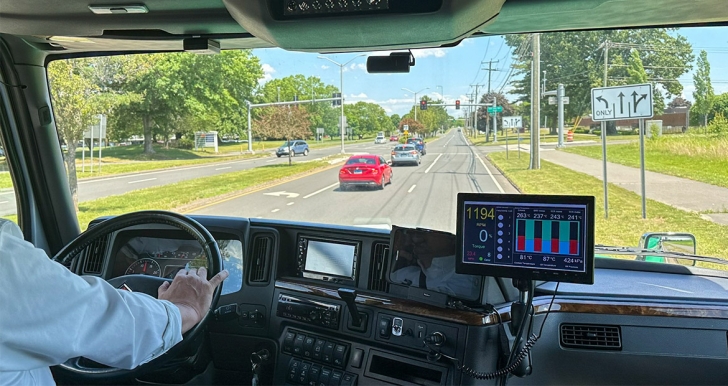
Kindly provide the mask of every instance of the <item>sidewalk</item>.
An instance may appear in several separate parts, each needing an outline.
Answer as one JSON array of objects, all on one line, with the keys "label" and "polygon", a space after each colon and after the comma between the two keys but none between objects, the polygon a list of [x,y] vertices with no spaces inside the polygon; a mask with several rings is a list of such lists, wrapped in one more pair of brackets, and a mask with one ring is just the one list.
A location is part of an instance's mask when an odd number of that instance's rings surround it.
[{"label": "sidewalk", "polygon": [[[719,212],[728,212],[728,188],[720,187],[683,178],[671,176],[646,170],[645,174],[647,198],[664,203],[683,210],[698,212],[712,211]],[[555,150],[543,149],[540,154],[542,159],[578,172],[584,173],[602,180],[602,174],[603,168],[601,160]],[[640,174],[640,169],[607,162],[608,183],[614,184],[641,195]],[[723,225],[728,225],[728,213],[707,213],[702,215],[704,218]]]}]

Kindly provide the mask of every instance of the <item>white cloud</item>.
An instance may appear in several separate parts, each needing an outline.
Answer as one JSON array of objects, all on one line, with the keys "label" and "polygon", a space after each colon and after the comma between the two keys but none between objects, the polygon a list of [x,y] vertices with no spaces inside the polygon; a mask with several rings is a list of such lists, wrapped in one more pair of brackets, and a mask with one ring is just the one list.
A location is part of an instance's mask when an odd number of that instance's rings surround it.
[{"label": "white cloud", "polygon": [[433,56],[437,58],[443,57],[446,55],[446,51],[444,49],[440,48],[433,48],[429,49],[416,49],[412,50],[412,52],[415,58],[423,58],[431,56]]},{"label": "white cloud", "polygon": [[322,64],[321,69],[326,70],[330,68],[330,66],[324,65],[323,66]]},{"label": "white cloud", "polygon": [[273,78],[272,74],[276,72],[276,71],[273,67],[266,63],[262,64],[262,69],[264,73],[263,78],[259,81],[261,84],[266,82],[272,79]]},{"label": "white cloud", "polygon": [[350,98],[356,98],[361,99],[369,97],[364,93],[359,93],[361,94],[351,94],[347,97]]},{"label": "white cloud", "polygon": [[353,71],[359,70],[366,71],[367,68],[365,63],[351,63],[351,64],[345,67],[344,68],[343,70],[344,72]]}]

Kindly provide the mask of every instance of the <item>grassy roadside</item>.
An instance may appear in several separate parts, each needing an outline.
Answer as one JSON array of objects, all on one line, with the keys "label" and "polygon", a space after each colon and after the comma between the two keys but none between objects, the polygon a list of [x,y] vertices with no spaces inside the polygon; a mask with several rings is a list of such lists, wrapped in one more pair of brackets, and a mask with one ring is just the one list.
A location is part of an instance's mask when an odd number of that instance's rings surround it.
[{"label": "grassy roadside", "polygon": [[[505,145],[506,137],[499,133],[497,144],[492,142],[492,135],[491,138],[491,142],[485,142],[485,135],[480,135],[476,138],[468,136],[475,146]],[[594,141],[597,143],[601,143],[601,138],[599,135],[589,134],[574,134],[574,141]],[[607,136],[607,142],[628,140],[635,141],[639,139],[639,135],[616,135],[616,136]],[[558,143],[558,136],[554,135],[541,135],[541,143]],[[518,135],[515,133],[508,133],[508,140],[509,144],[516,144],[518,140]],[[521,144],[530,144],[530,137],[529,133],[521,133]]]},{"label": "grassy roadside", "polygon": [[[646,141],[645,146],[645,166],[647,170],[680,177],[724,187],[728,187],[728,144],[728,137],[716,138],[685,137],[663,138]],[[638,142],[629,144],[612,145],[607,148],[607,157],[608,161],[632,167],[640,167]],[[596,146],[581,146],[564,149],[564,151],[596,159],[602,159],[601,147]]]},{"label": "grassy roadside", "polygon": [[[505,154],[498,152],[488,156],[523,193],[591,195],[596,197],[596,243],[605,245],[636,246],[642,234],[649,231],[686,231],[694,234],[698,241],[698,254],[728,259],[728,226],[724,226],[702,219],[699,214],[683,211],[652,200],[647,199],[647,208],[648,218],[643,220],[641,216],[641,200],[638,195],[612,184],[609,189],[609,219],[604,219],[602,182],[596,178],[544,161],[540,170],[528,170],[528,157],[519,159],[512,157],[506,161]],[[697,266],[726,270],[728,266],[724,266],[698,262]]]},{"label": "grassy roadside", "polygon": [[165,210],[172,210],[182,207],[187,207],[196,202],[234,193],[241,193],[247,189],[274,182],[286,178],[290,178],[303,173],[308,173],[331,166],[328,162],[321,161],[296,163],[291,166],[283,165],[269,165],[237,172],[195,179],[167,185],[139,190],[120,195],[106,197],[91,201],[80,203],[78,216],[81,229],[85,230],[91,220],[100,216],[121,214],[133,211],[154,209]]}]

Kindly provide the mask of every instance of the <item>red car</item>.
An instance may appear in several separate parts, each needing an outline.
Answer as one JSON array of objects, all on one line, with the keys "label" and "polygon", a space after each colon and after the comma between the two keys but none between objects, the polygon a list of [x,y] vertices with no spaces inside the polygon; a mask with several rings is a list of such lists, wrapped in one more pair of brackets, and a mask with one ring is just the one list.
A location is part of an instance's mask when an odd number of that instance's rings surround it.
[{"label": "red car", "polygon": [[399,137],[397,135],[393,135],[389,137],[391,142],[395,142],[399,141]]},{"label": "red car", "polygon": [[380,189],[384,188],[385,184],[391,184],[392,170],[390,166],[382,156],[367,154],[365,155],[355,155],[349,158],[339,171],[340,190],[346,190],[352,186],[376,186]]}]

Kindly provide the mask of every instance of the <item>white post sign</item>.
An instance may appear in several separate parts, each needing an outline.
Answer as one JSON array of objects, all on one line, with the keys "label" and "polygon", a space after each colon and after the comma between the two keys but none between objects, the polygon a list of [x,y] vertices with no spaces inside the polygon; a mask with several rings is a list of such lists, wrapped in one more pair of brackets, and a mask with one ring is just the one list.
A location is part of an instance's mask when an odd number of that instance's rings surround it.
[{"label": "white post sign", "polygon": [[507,117],[502,117],[502,124],[503,128],[520,128],[523,126],[522,121],[522,116],[505,116]]},{"label": "white post sign", "polygon": [[624,119],[645,118],[651,118],[653,114],[652,84],[636,84],[623,86],[592,88],[591,92],[592,100],[592,121],[607,121]]}]

